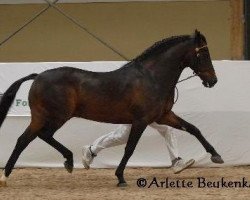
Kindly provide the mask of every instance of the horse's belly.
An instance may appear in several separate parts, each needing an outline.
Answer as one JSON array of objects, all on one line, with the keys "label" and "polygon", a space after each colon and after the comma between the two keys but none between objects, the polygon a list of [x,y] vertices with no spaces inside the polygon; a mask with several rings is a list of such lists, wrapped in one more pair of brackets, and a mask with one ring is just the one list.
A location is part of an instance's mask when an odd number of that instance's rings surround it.
[{"label": "horse's belly", "polygon": [[83,118],[100,122],[110,123],[119,124],[128,124],[132,123],[132,116],[130,112],[129,111],[128,107],[113,103],[110,104],[102,105],[85,105],[80,109],[78,110],[81,112],[77,112],[76,116],[79,117]]}]

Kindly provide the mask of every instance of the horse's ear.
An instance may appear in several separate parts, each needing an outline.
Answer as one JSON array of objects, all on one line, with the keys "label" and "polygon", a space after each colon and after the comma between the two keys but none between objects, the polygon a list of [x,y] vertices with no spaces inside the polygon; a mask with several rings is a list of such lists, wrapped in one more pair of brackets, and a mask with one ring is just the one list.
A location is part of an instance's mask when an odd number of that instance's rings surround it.
[{"label": "horse's ear", "polygon": [[200,44],[199,43],[201,42],[201,34],[196,28],[195,30],[194,36],[196,43]]},{"label": "horse's ear", "polygon": [[198,38],[196,39],[200,38],[200,33],[196,28],[195,30],[195,35],[194,33],[195,37],[196,38]]}]

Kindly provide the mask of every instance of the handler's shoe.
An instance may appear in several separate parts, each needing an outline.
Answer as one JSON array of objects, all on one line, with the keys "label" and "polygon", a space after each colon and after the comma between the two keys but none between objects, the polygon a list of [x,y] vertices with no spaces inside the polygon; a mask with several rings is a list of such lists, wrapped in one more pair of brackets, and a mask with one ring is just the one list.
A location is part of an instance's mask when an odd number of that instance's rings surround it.
[{"label": "handler's shoe", "polygon": [[179,157],[175,159],[172,162],[172,168],[175,174],[179,173],[191,166],[195,163],[195,160],[193,159],[191,159],[186,162],[181,158]]},{"label": "handler's shoe", "polygon": [[97,155],[95,154],[91,151],[91,146],[84,146],[82,150],[82,164],[83,164],[85,169],[89,169],[90,167],[91,162],[92,164],[94,157]]}]

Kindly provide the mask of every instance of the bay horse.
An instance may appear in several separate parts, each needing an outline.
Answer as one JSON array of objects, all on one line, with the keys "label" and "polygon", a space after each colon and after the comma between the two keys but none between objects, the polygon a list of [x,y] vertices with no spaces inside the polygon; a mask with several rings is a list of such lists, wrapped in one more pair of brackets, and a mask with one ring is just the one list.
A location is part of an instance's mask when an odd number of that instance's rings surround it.
[{"label": "bay horse", "polygon": [[73,153],[60,143],[53,138],[54,133],[66,122],[73,117],[79,117],[100,122],[119,124],[132,124],[131,130],[128,141],[126,145],[124,155],[115,173],[118,179],[118,187],[126,186],[126,182],[124,178],[124,170],[129,159],[133,153],[136,146],[143,132],[150,123],[155,122],[186,131],[195,136],[203,146],[207,152],[211,154],[211,160],[215,163],[223,163],[222,158],[202,135],[198,128],[180,118],[171,110],[174,103],[174,90],[178,80],[184,68],[189,67],[200,77],[205,87],[212,87],[217,83],[217,78],[211,60],[205,36],[196,30],[192,35],[185,35],[170,37],[156,43],[145,51],[140,55],[119,69],[111,72],[94,72],[68,67],[64,67],[48,70],[39,74],[32,74],[18,80],[11,85],[4,94],[0,103],[0,127],[5,118],[18,90],[22,83],[28,80],[34,80],[29,92],[29,104],[31,111],[31,122],[22,135],[18,139],[15,147],[4,169],[0,181],[0,185],[4,186],[18,158],[22,152],[29,144],[33,140],[38,137],[53,147],[63,155],[66,160],[64,165],[68,172],[72,172],[73,168]]}]

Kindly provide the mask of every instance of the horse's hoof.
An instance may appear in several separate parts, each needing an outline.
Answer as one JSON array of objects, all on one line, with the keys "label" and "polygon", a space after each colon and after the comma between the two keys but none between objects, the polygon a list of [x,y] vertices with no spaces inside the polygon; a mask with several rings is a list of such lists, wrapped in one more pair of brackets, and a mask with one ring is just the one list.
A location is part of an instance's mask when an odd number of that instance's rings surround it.
[{"label": "horse's hoof", "polygon": [[224,162],[220,155],[214,155],[216,156],[211,156],[211,158],[212,162],[220,164],[224,163]]},{"label": "horse's hoof", "polygon": [[7,182],[5,181],[0,181],[0,187],[7,187]]},{"label": "horse's hoof", "polygon": [[66,160],[64,163],[64,165],[65,169],[70,173],[72,173],[73,169],[73,165],[69,164]]},{"label": "horse's hoof", "polygon": [[118,183],[117,186],[118,187],[123,188],[128,186],[126,182],[120,182],[122,183]]}]

